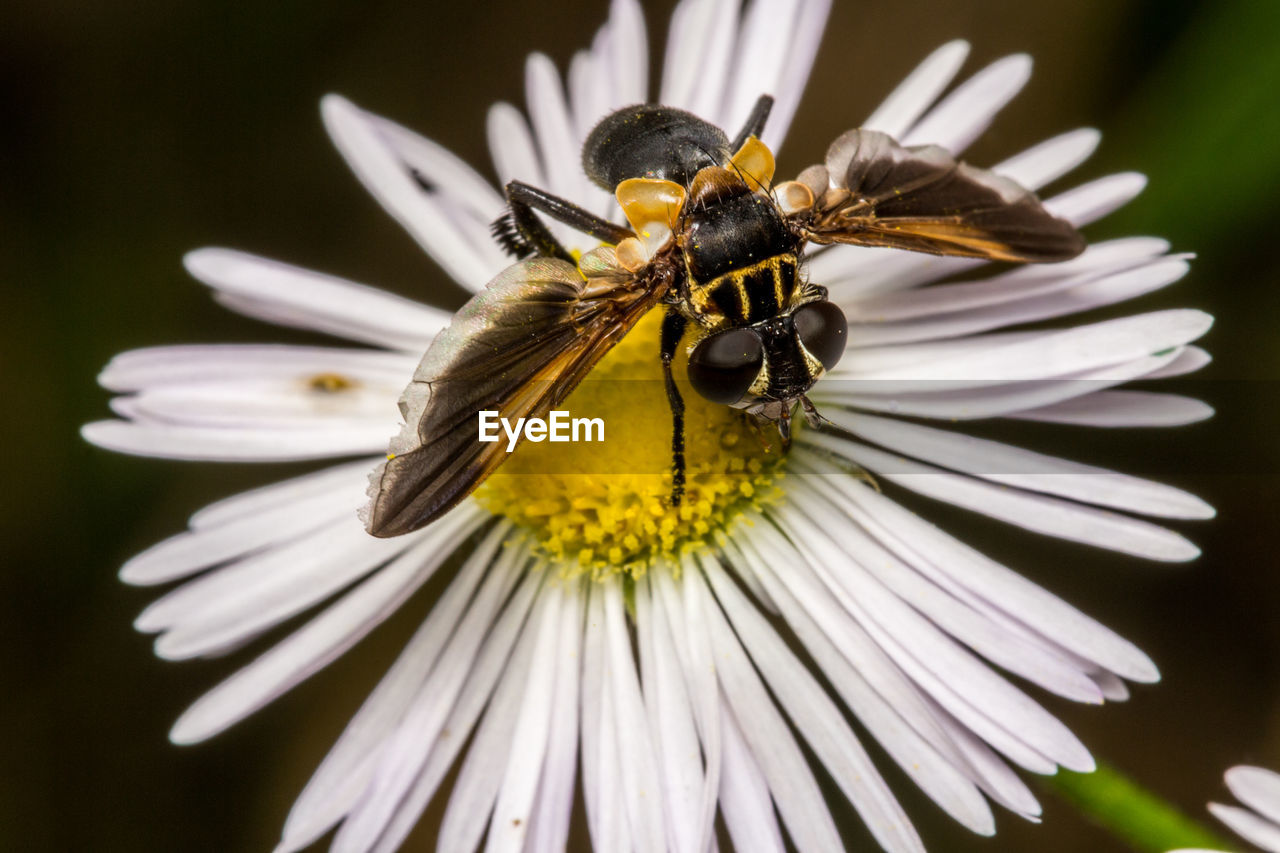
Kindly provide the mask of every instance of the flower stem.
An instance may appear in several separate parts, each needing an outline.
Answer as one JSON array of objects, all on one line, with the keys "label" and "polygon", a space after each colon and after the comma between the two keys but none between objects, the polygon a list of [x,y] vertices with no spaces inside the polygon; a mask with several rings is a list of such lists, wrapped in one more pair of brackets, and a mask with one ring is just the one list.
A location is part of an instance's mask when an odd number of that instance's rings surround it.
[{"label": "flower stem", "polygon": [[1061,769],[1053,777],[1042,777],[1042,784],[1076,807],[1093,821],[1136,850],[1157,853],[1180,848],[1200,848],[1230,850],[1236,846],[1112,767],[1100,763],[1094,773],[1077,773]]}]

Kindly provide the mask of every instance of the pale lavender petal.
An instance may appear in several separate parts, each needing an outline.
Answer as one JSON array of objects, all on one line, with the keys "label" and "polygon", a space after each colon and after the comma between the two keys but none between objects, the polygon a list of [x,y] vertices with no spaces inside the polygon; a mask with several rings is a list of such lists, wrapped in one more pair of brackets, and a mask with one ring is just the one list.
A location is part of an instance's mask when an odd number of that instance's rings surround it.
[{"label": "pale lavender petal", "polygon": [[[339,657],[394,612],[427,580],[449,554],[438,540],[422,540],[317,617],[200,698],[174,724],[169,737],[176,743],[192,743],[207,739],[269,703]],[[492,556],[502,538],[508,534],[508,524],[497,525],[476,554]],[[469,574],[459,585],[474,583],[487,567],[487,561],[471,560],[465,568]]]},{"label": "pale lavender petal", "polygon": [[956,75],[969,52],[970,44],[962,40],[955,40],[938,47],[908,75],[862,124],[863,128],[881,131],[901,139]]},{"label": "pale lavender petal", "polygon": [[1104,217],[1136,197],[1146,186],[1146,177],[1138,173],[1127,172],[1107,176],[1079,186],[1044,201],[1045,208],[1056,216],[1066,219],[1078,227],[1084,226]]},{"label": "pale lavender petal", "polygon": [[125,352],[113,357],[97,378],[104,388],[118,392],[128,392],[174,385],[213,384],[252,379],[293,377],[300,382],[335,377],[355,383],[404,384],[412,374],[421,355],[370,350],[278,345],[214,344],[153,347]]},{"label": "pale lavender petal", "polygon": [[841,455],[890,481],[923,495],[947,502],[1039,533],[1160,561],[1183,562],[1198,557],[1199,549],[1178,533],[1141,520],[1051,497],[1009,489],[962,475],[954,474],[850,441],[822,434],[809,437],[813,444]]},{"label": "pale lavender petal", "polygon": [[1092,128],[1080,128],[1051,138],[992,167],[992,171],[1010,178],[1025,187],[1039,188],[1064,175],[1089,158],[1096,149],[1101,139],[1100,132]]},{"label": "pale lavender petal", "polygon": [[1030,77],[1032,63],[1030,57],[1024,54],[1015,54],[998,60],[980,71],[944,98],[899,141],[906,145],[937,144],[955,154],[959,154],[990,125],[996,114],[1020,91]]},{"label": "pale lavender petal", "polygon": [[[386,736],[372,776],[360,800],[353,807],[335,840],[335,849],[363,849],[386,831],[403,806],[417,779],[421,774],[464,684],[492,622],[493,609],[473,606],[466,613],[426,680],[419,685],[403,718],[395,730]],[[473,746],[467,762],[484,760],[489,754]],[[518,651],[531,649],[530,642],[518,645]],[[526,660],[523,666],[516,671],[522,674],[528,668]],[[482,779],[491,779],[493,774],[480,773]],[[450,825],[447,815],[444,832]],[[476,819],[473,812],[467,819]]]},{"label": "pale lavender petal", "polygon": [[763,141],[775,152],[780,150],[800,101],[815,60],[832,4],[831,0],[804,0],[791,32],[791,38],[786,48],[786,60],[772,93],[775,97],[775,103],[763,136]]},{"label": "pale lavender petal", "polygon": [[[307,488],[296,496],[291,489],[281,489],[281,495],[288,491],[288,500],[263,501],[260,511],[248,514],[227,515],[221,523],[197,522],[201,515],[192,516],[192,529],[162,541],[127,561],[121,569],[120,576],[127,583],[142,585],[165,583],[185,577],[200,570],[275,545],[286,543],[352,514],[361,505],[371,462],[359,462],[316,474],[278,485],[305,483]],[[215,510],[216,504],[201,512]],[[224,517],[218,512],[208,517]]]},{"label": "pale lavender petal", "polygon": [[561,621],[550,738],[547,747],[547,755],[537,795],[537,809],[531,821],[528,845],[531,850],[557,853],[566,849],[573,806],[578,758],[579,714],[582,663],[581,648],[583,638],[586,595],[580,583],[569,583]]},{"label": "pale lavender petal", "polygon": [[1107,427],[1163,427],[1180,426],[1201,421],[1213,416],[1214,409],[1202,401],[1178,395],[1157,392],[1104,390],[1043,406],[1012,413],[1007,416],[1028,420],[1084,426]]},{"label": "pale lavender petal", "polygon": [[842,847],[836,827],[811,770],[784,720],[760,680],[720,609],[714,603],[704,581],[699,577],[691,580],[702,586],[703,619],[708,628],[715,653],[716,673],[725,701],[766,781],[791,840],[799,851],[840,851]]},{"label": "pale lavender petal", "polygon": [[505,770],[495,774],[501,781],[486,839],[486,851],[520,851],[525,845],[550,740],[561,632],[560,618],[566,596],[561,585],[549,585],[543,592],[541,605],[535,612],[534,633],[526,640],[533,646],[524,691],[512,729],[510,742],[519,746],[510,750]]},{"label": "pale lavender petal", "polygon": [[[346,815],[369,785],[383,744],[398,726],[465,614],[480,611],[473,619],[492,618],[515,582],[514,571],[525,552],[519,545],[511,545],[494,560],[496,550],[481,548],[474,551],[395,662],[350,722],[297,799],[287,818],[279,850],[298,850],[312,843]],[[448,725],[457,735],[433,752],[433,757],[452,744],[455,755],[491,691],[531,601],[534,585],[527,582],[495,623]],[[495,561],[478,597],[472,598],[481,576],[475,569]],[[473,696],[471,717],[460,716],[468,691]]]},{"label": "pale lavender petal", "polygon": [[[489,699],[507,663],[538,586],[537,582],[527,577],[490,631],[467,677],[467,681],[440,733],[425,765],[404,801],[374,848],[375,853],[393,853],[398,850],[452,766],[458,754],[468,743],[467,738]],[[543,571],[546,567],[535,567],[532,571]]]},{"label": "pale lavender petal", "polygon": [[1249,842],[1270,853],[1280,853],[1280,825],[1273,823],[1246,809],[1211,802],[1208,807],[1211,813],[1230,828],[1234,832]]},{"label": "pale lavender petal", "polygon": [[1214,517],[1214,509],[1197,497],[1177,488],[1124,474],[946,430],[843,411],[833,411],[831,417],[837,424],[861,437],[887,448],[936,465],[1014,487],[1062,496],[1086,503],[1161,517],[1202,519]]},{"label": "pale lavender petal", "polygon": [[658,755],[668,850],[693,852],[704,849],[699,798],[703,785],[702,765],[693,712],[662,607],[655,602],[648,577],[635,589],[635,627],[638,640],[642,684],[651,737]]},{"label": "pale lavender petal", "polygon": [[[759,573],[768,581],[787,621],[816,663],[826,679],[832,683],[848,707],[914,782],[955,819],[977,834],[990,835],[995,831],[993,817],[984,800],[962,771],[965,763],[925,711],[921,725],[933,733],[942,750],[937,749],[909,726],[891,700],[883,699],[878,689],[888,696],[897,693],[907,698],[908,714],[924,707],[915,691],[889,662],[883,661],[881,669],[865,671],[843,659],[841,651],[852,660],[859,653],[828,638],[789,591],[797,585],[797,572],[788,566],[786,585],[762,566]],[[833,631],[844,643],[855,637],[856,626],[847,622]],[[885,686],[879,684],[885,671],[890,675]]]},{"label": "pale lavender petal", "polygon": [[738,33],[740,3],[736,0],[686,0],[676,11],[668,31],[668,44],[660,102],[683,108],[713,123],[724,120],[725,89],[732,67],[732,57]]},{"label": "pale lavender petal", "polygon": [[598,584],[602,594],[606,643],[605,672],[606,688],[611,696],[619,758],[624,771],[619,779],[609,779],[605,784],[620,785],[630,828],[630,845],[641,853],[666,849],[661,790],[655,752],[644,715],[644,703],[633,661],[633,653],[624,613],[621,585],[616,578]]},{"label": "pale lavender petal", "polygon": [[[882,540],[890,543],[896,554],[915,553],[917,557],[980,597],[998,606],[1077,654],[1130,680],[1145,682],[1158,680],[1158,672],[1150,659],[1133,645],[1009,568],[999,564],[911,512],[877,491],[847,477],[832,477],[826,481],[864,509],[857,521]],[[812,455],[801,449],[797,459],[812,468],[817,462]]]},{"label": "pale lavender petal", "polygon": [[1225,780],[1229,789],[1241,803],[1253,809],[1265,818],[1280,825],[1280,774],[1262,767],[1238,766],[1228,770],[1225,775]]},{"label": "pale lavender petal", "polygon": [[[184,256],[184,264],[191,275],[213,288],[221,295],[247,300],[235,304],[247,307],[260,306],[270,311],[269,319],[279,324],[315,330],[378,346],[420,353],[449,321],[450,313],[370,287],[235,250],[205,247]],[[474,270],[480,286],[490,277],[487,268]],[[260,312],[249,310],[250,315],[261,316]]]},{"label": "pale lavender petal", "polygon": [[328,95],[322,101],[322,115],[333,142],[358,178],[375,198],[459,284],[473,291],[479,291],[493,275],[492,255],[477,248],[478,240],[468,236],[468,232],[484,231],[481,225],[451,216],[449,210],[415,181],[410,170],[379,132],[371,117],[346,99],[336,95]]},{"label": "pale lavender petal", "polygon": [[724,756],[719,788],[720,806],[726,827],[735,849],[782,853],[786,849],[770,795],[767,781],[727,703],[720,703],[721,727],[724,733]]}]

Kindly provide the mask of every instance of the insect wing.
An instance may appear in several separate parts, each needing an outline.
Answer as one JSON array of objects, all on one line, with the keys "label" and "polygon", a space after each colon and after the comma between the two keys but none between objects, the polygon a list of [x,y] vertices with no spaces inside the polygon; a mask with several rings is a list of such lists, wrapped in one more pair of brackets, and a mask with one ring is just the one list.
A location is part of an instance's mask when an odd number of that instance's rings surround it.
[{"label": "insect wing", "polygon": [[1009,179],[955,160],[950,153],[937,146],[906,147],[879,131],[852,130],[839,137],[828,150],[825,166],[810,167],[799,178],[814,191],[815,203],[802,227],[807,238],[819,243],[845,243],[1005,261],[1046,262],[1068,260],[1085,248],[1084,238],[1071,224],[1049,213],[1034,194]]},{"label": "insect wing", "polygon": [[370,534],[386,538],[419,529],[454,507],[486,478],[508,457],[506,437],[496,442],[479,442],[478,412],[493,409],[513,423],[519,418],[546,417],[662,295],[651,291],[616,265],[612,249],[600,248],[584,256],[580,268],[558,259],[538,258],[509,267],[459,311],[450,325],[432,342],[399,404],[406,424],[391,444],[388,460],[372,473],[365,522]]}]

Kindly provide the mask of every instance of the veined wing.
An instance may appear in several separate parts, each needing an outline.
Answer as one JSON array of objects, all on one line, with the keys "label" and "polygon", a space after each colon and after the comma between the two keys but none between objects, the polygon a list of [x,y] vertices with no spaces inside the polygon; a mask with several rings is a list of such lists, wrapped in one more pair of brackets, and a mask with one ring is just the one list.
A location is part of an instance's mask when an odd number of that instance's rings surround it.
[{"label": "veined wing", "polygon": [[573,391],[590,370],[662,296],[666,286],[654,285],[618,267],[611,247],[602,247],[584,255],[578,267],[559,259],[537,258],[512,265],[470,300],[431,344],[399,404],[406,424],[391,444],[388,460],[372,473],[365,519],[369,533],[385,538],[424,527],[460,502],[506,459],[506,442],[479,442],[478,412],[495,409],[504,418],[545,417]]},{"label": "veined wing", "polygon": [[1010,179],[960,162],[939,146],[906,147],[879,131],[852,130],[839,137],[828,149],[825,165],[809,167],[797,179],[814,193],[814,206],[792,215],[807,238],[816,242],[890,247],[931,253],[1006,261],[1045,262],[1068,260],[1084,250],[1085,240],[1071,224],[1050,214],[1034,194]]}]

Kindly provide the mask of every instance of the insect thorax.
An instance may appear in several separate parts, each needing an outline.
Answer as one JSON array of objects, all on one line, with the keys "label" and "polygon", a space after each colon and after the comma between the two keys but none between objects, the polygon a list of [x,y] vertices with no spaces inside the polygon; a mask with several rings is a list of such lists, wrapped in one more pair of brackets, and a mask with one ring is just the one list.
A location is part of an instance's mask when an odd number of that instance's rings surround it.
[{"label": "insect thorax", "polygon": [[753,191],[739,180],[695,181],[690,200],[686,204],[679,240],[687,272],[689,308],[707,324],[745,325],[778,315],[790,305],[798,284],[798,241],[770,197]]}]

